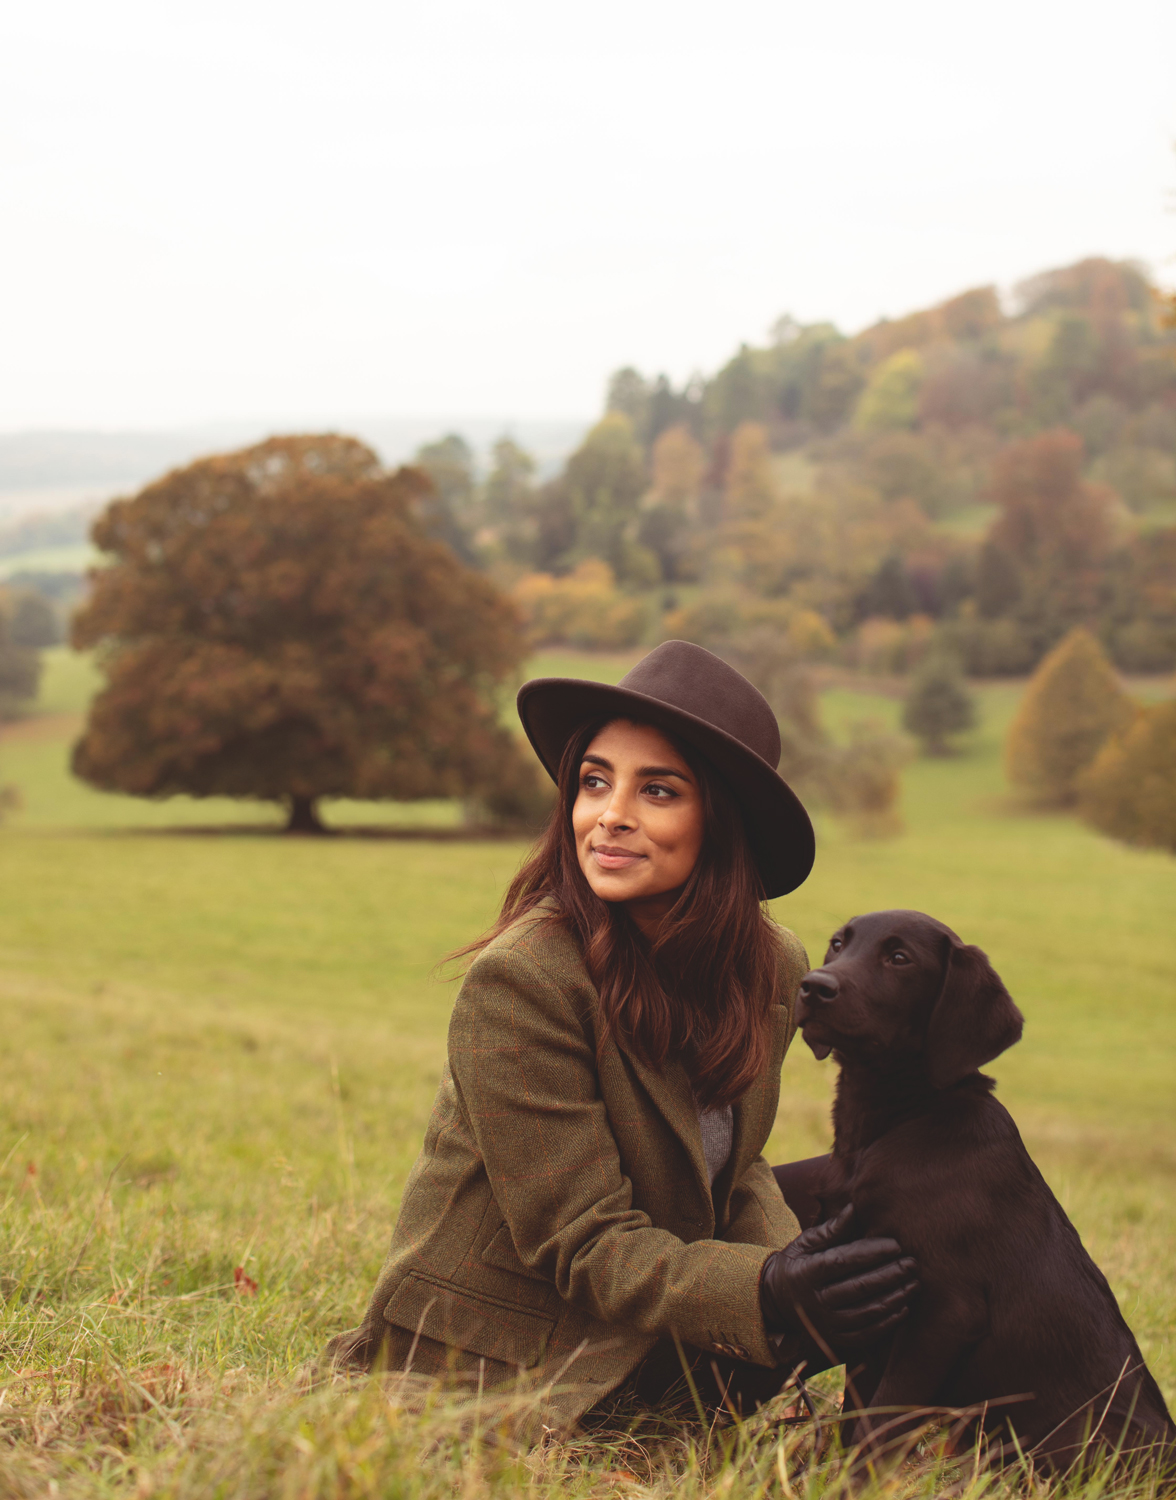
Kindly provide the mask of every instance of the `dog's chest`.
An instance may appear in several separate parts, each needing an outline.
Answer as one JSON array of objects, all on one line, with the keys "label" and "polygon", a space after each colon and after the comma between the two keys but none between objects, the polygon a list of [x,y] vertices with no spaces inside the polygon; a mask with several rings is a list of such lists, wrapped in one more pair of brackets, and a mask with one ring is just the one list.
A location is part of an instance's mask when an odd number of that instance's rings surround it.
[{"label": "dog's chest", "polygon": [[940,1153],[912,1151],[910,1124],[884,1135],[858,1150],[834,1152],[821,1197],[822,1217],[829,1218],[850,1203],[854,1206],[856,1228],[861,1235],[892,1235],[907,1248],[924,1239],[928,1220],[934,1220],[944,1200],[944,1160],[936,1160]]},{"label": "dog's chest", "polygon": [[822,1191],[818,1196],[821,1207],[821,1217],[825,1220],[833,1217],[852,1201],[856,1165],[861,1153],[856,1152],[844,1157],[833,1156],[826,1174]]}]

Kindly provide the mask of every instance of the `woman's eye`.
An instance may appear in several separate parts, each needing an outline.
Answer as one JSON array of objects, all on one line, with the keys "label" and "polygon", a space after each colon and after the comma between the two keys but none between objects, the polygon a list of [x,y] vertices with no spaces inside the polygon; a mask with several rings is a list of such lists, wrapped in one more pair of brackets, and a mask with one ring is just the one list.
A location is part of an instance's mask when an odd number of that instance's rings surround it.
[{"label": "woman's eye", "polygon": [[657,784],[651,784],[645,788],[646,794],[661,800],[669,799],[677,795],[671,788]]},{"label": "woman's eye", "polygon": [[583,778],[582,785],[585,789],[594,790],[605,785],[604,779],[598,775],[594,774],[589,774]]}]

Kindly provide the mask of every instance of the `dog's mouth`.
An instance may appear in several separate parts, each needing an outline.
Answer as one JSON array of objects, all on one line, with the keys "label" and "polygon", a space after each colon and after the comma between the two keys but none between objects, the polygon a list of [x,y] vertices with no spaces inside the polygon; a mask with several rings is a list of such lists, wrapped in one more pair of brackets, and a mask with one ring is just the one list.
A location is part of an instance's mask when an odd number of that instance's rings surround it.
[{"label": "dog's mouth", "polygon": [[820,1040],[811,1033],[811,1023],[806,1023],[801,1026],[802,1037],[818,1061],[823,1061],[833,1052],[833,1045]]}]

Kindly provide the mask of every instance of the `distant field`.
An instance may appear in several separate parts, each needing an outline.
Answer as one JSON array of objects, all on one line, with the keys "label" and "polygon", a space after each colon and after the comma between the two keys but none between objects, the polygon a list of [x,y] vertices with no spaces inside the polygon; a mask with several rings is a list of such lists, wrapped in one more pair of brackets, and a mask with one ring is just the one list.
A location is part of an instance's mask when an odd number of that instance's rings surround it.
[{"label": "distant field", "polygon": [[[0,1494],[73,1496],[417,1494],[411,1459],[396,1483],[372,1480],[390,1443],[415,1454],[411,1429],[348,1425],[335,1407],[298,1396],[292,1376],[331,1333],[356,1321],[375,1275],[440,1072],[452,987],[432,972],[439,958],[487,924],[522,852],[521,845],[376,839],[290,840],[264,830],[230,835],[177,831],[177,825],[274,822],[274,813],[225,802],[148,804],[89,791],[69,779],[64,758],[94,680],[86,663],[52,652],[39,716],[0,734],[0,782],[19,785],[27,808],[0,830]],[[1176,1397],[1176,1305],[1170,1263],[1176,1232],[1176,860],[1111,844],[1065,816],[1025,816],[1008,801],[998,751],[1020,688],[1005,684],[981,688],[982,723],[958,758],[915,762],[905,774],[905,833],[889,841],[859,842],[822,817],[815,875],[776,911],[818,957],[832,928],[853,913],[886,905],[926,908],[986,948],[1028,1017],[1025,1041],[992,1067],[1031,1149],[1109,1277],[1170,1401]],[[798,1046],[786,1061],[773,1158],[810,1154],[826,1146],[830,1071]],[[839,688],[824,695],[824,712],[834,730],[863,715],[895,722],[896,699]],[[533,664],[537,674],[620,676],[635,658],[547,653]],[[459,1468],[448,1493],[511,1493],[549,1481],[502,1474],[464,1483]],[[578,1493],[616,1494],[607,1454],[596,1455]],[[377,821],[363,806],[327,808],[331,821]],[[384,811],[384,815],[455,819],[453,807]],[[233,1290],[236,1266],[259,1284],[256,1297]]]},{"label": "distant field", "polygon": [[103,556],[87,543],[38,548],[18,553],[0,556],[0,579],[8,578],[15,572],[72,572],[81,573],[101,562]]}]

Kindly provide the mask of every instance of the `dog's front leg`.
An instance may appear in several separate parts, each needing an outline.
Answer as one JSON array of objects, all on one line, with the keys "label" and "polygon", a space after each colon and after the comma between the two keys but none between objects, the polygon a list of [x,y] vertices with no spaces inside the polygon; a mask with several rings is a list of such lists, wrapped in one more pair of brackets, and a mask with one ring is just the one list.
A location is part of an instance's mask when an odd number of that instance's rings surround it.
[{"label": "dog's front leg", "polygon": [[[951,1373],[983,1335],[987,1324],[986,1307],[924,1291],[914,1315],[895,1335],[881,1379],[868,1395],[863,1391],[863,1408],[852,1411],[853,1421],[846,1435],[848,1443],[858,1451],[854,1470],[900,1461],[910,1450],[920,1431],[944,1412],[943,1392]],[[847,1408],[853,1400],[852,1391],[847,1391]]]}]

